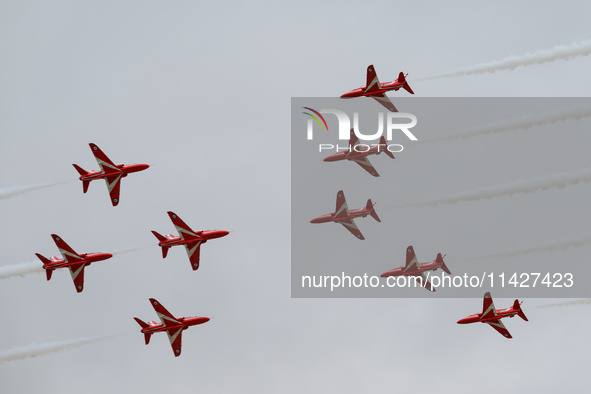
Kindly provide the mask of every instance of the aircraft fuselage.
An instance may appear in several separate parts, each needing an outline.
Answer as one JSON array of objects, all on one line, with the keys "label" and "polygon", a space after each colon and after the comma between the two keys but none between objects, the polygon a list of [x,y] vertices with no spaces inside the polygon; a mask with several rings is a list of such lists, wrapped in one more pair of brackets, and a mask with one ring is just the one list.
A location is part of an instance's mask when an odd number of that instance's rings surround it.
[{"label": "aircraft fuselage", "polygon": [[[83,253],[78,255],[83,258],[86,265],[90,265],[91,263],[108,259],[114,256],[109,253],[98,252],[96,253]],[[65,267],[80,264],[80,261],[70,262],[66,262],[64,259],[53,256],[49,259],[51,263],[44,264],[43,267],[45,269],[53,269]]]},{"label": "aircraft fuselage", "polygon": [[150,334],[158,332],[163,332],[171,330],[175,330],[179,328],[186,329],[191,326],[202,324],[207,322],[211,319],[207,317],[185,317],[181,318],[177,318],[180,324],[166,326],[161,323],[159,323],[152,321],[148,323],[148,327],[143,328],[141,331],[143,333]]},{"label": "aircraft fuselage", "polygon": [[315,223],[313,224],[322,223],[333,222],[337,222],[354,219],[360,217],[364,218],[369,215],[371,211],[364,209],[355,209],[349,211],[349,216],[341,216],[335,219],[334,217],[335,213],[326,214],[311,220],[310,223]]},{"label": "aircraft fuselage", "polygon": [[[149,168],[149,164],[120,164],[116,166],[119,171],[122,175],[122,177],[126,177],[130,173],[138,172]],[[88,171],[87,174],[79,176],[79,179],[83,181],[90,181],[98,179],[102,179],[118,174],[115,172],[110,172],[106,173],[102,171]]]},{"label": "aircraft fuselage", "polygon": [[482,318],[482,313],[473,314],[465,318],[461,319],[456,323],[460,324],[468,324],[478,322],[487,323],[485,322],[494,321],[506,317],[512,317],[519,313],[519,311],[512,308],[502,309],[496,310],[496,314],[486,318]]}]

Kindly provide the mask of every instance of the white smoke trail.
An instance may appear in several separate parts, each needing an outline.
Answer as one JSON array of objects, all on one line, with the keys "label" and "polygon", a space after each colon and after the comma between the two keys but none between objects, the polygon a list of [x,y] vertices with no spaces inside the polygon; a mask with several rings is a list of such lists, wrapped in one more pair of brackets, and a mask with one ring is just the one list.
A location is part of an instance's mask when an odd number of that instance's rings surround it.
[{"label": "white smoke trail", "polygon": [[122,334],[116,334],[118,335],[113,335],[94,337],[88,337],[71,340],[58,341],[42,344],[37,344],[33,343],[25,346],[18,346],[0,353],[0,364],[11,361],[19,360],[32,357],[37,357],[72,349],[87,344],[115,337]]},{"label": "white smoke trail", "polygon": [[520,193],[526,194],[551,189],[561,189],[573,185],[591,182],[591,169],[569,173],[561,173],[553,174],[543,177],[533,178],[496,186],[479,189],[465,192],[435,200],[413,203],[395,207],[396,208],[408,207],[431,206],[450,204],[455,204],[461,202],[475,201],[504,196],[509,196]]},{"label": "white smoke trail", "polygon": [[52,187],[61,184],[68,182],[69,181],[62,181],[58,182],[48,183],[25,185],[8,187],[0,189],[0,200],[4,199],[8,199],[21,194],[28,193],[28,192],[40,189]]},{"label": "white smoke trail", "polygon": [[126,248],[113,251],[112,254],[115,255],[119,255],[128,253],[140,250],[153,246],[153,244],[149,244],[151,245],[146,245],[135,247]]},{"label": "white smoke trail", "polygon": [[591,304],[591,299],[579,299],[581,300],[567,301],[565,302],[546,305],[529,308],[530,309],[548,308],[559,307],[576,306],[587,305]]},{"label": "white smoke trail", "polygon": [[33,261],[29,262],[4,266],[0,266],[0,279],[4,279],[17,276],[23,277],[29,274],[34,273],[39,273],[43,271],[43,263],[39,261]]},{"label": "white smoke trail", "polygon": [[535,253],[558,251],[565,250],[572,247],[579,247],[591,245],[591,237],[583,237],[574,239],[549,242],[518,249],[502,251],[498,253],[481,256],[470,258],[464,260],[494,259],[515,257]]},{"label": "white smoke trail", "polygon": [[536,126],[543,126],[565,121],[570,120],[577,120],[591,116],[591,107],[580,107],[576,108],[564,109],[549,113],[541,114],[526,115],[516,119],[501,123],[489,125],[469,130],[460,134],[429,139],[421,141],[428,142],[436,142],[461,140],[483,135],[503,133],[509,131],[529,129]]},{"label": "white smoke trail", "polygon": [[452,72],[421,79],[425,80],[463,76],[487,73],[492,73],[503,70],[513,70],[518,67],[541,64],[558,60],[569,60],[581,56],[586,56],[591,55],[591,39],[579,42],[575,42],[569,45],[561,45],[550,49],[542,50],[517,56],[510,56],[497,61],[483,63],[468,67],[462,68]]}]

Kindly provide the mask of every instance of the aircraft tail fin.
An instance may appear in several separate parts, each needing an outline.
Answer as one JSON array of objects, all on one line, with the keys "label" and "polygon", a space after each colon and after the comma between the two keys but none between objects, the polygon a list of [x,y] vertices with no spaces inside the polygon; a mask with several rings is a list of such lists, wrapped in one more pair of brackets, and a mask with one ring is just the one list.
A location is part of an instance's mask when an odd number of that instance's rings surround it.
[{"label": "aircraft tail fin", "polygon": [[166,240],[166,237],[162,236],[162,235],[155,231],[152,231],[153,234],[160,242]]},{"label": "aircraft tail fin", "polygon": [[[40,253],[35,253],[35,254],[42,262],[44,266],[47,264],[49,264],[51,261],[45,257],[39,254]],[[45,269],[46,273],[46,276],[48,281],[51,279],[54,269]]]},{"label": "aircraft tail fin", "polygon": [[451,275],[451,273],[447,266],[446,265],[443,259],[443,257],[441,253],[438,253],[436,260],[437,263],[439,263],[443,271],[447,273],[449,275]]},{"label": "aircraft tail fin", "polygon": [[149,326],[149,325],[140,319],[136,317],[134,317],[134,320],[143,328],[145,328]]},{"label": "aircraft tail fin", "polygon": [[405,90],[411,94],[414,94],[414,92],[410,86],[409,86],[407,81],[406,80],[406,75],[402,72],[399,73],[398,82],[403,83],[403,86],[402,86]]},{"label": "aircraft tail fin", "polygon": [[74,168],[78,171],[81,176],[87,175],[89,173],[83,169],[79,166],[75,164],[73,164]]},{"label": "aircraft tail fin", "polygon": [[[79,166],[75,164],[73,164],[74,168],[77,170],[81,177],[82,177],[88,174],[89,173]],[[90,182],[90,180],[82,180],[83,184],[83,193],[86,193],[88,189]]]},{"label": "aircraft tail fin", "polygon": [[514,310],[518,310],[518,316],[520,316],[523,320],[528,321],[528,319],[524,313],[521,308],[521,304],[517,298],[514,302],[513,308]]},{"label": "aircraft tail fin", "polygon": [[150,341],[150,339],[152,334],[150,333],[144,333],[145,339],[145,344],[148,345]]},{"label": "aircraft tail fin", "polygon": [[38,253],[35,253],[36,256],[41,260],[44,265],[50,263],[50,260]]},{"label": "aircraft tail fin", "polygon": [[366,206],[366,210],[370,211],[370,214],[376,221],[381,222],[381,221],[375,210],[374,205],[375,205],[372,201],[371,199],[368,199]]},{"label": "aircraft tail fin", "polygon": [[388,145],[387,141],[383,135],[380,140],[380,149],[384,149],[382,151],[388,156],[393,159],[395,159],[393,153],[388,150]]}]

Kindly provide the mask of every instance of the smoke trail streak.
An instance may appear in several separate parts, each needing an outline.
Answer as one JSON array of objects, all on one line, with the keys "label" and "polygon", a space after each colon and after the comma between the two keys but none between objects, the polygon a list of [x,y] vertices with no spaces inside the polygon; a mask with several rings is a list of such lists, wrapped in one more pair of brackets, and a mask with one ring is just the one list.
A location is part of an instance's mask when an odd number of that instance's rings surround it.
[{"label": "smoke trail streak", "polygon": [[573,185],[591,182],[591,169],[569,173],[562,173],[552,174],[545,177],[541,177],[518,181],[507,184],[484,188],[465,192],[435,200],[414,203],[388,208],[416,207],[425,206],[433,206],[463,202],[475,201],[504,196],[509,196],[520,193],[526,194],[551,189],[561,189]]},{"label": "smoke trail streak", "polygon": [[470,260],[493,259],[516,257],[536,253],[548,252],[565,250],[572,247],[579,247],[591,245],[591,237],[584,237],[575,239],[550,242],[518,249],[508,250],[497,253],[474,257],[461,260]]},{"label": "smoke trail streak", "polygon": [[517,119],[513,119],[509,121],[501,123],[489,125],[473,129],[460,134],[435,138],[421,141],[425,142],[436,142],[462,140],[483,135],[503,133],[509,131],[529,129],[536,126],[542,126],[549,125],[573,119],[576,120],[591,116],[591,107],[580,107],[576,108],[564,109],[550,113],[544,114],[540,114],[526,115]]},{"label": "smoke trail streak", "polygon": [[0,266],[0,279],[4,279],[17,276],[23,277],[29,274],[34,273],[39,273],[43,271],[42,265],[44,265],[39,261],[33,261],[29,262],[4,266]]},{"label": "smoke trail streak", "polygon": [[118,334],[116,335],[111,335],[95,337],[87,337],[71,340],[58,341],[42,344],[37,344],[33,343],[25,346],[18,346],[0,353],[0,364],[11,361],[19,360],[32,357],[37,357],[72,349],[87,344],[118,336],[123,334]]},{"label": "smoke trail streak", "polygon": [[146,245],[135,247],[126,248],[113,251],[112,254],[115,255],[119,255],[128,253],[140,250],[153,246],[153,244],[149,244],[151,245]]},{"label": "smoke trail streak", "polygon": [[11,198],[18,195],[27,193],[35,190],[52,187],[61,184],[68,182],[69,181],[59,181],[59,182],[25,185],[8,187],[0,189],[0,200],[7,199]]},{"label": "smoke trail streak", "polygon": [[591,299],[579,299],[581,300],[567,301],[565,302],[546,305],[533,307],[534,308],[527,308],[530,309],[550,308],[557,307],[578,306],[591,304]]},{"label": "smoke trail streak", "polygon": [[591,55],[591,39],[579,42],[575,42],[569,45],[561,45],[550,49],[542,50],[517,56],[510,56],[497,61],[493,61],[459,69],[449,73],[434,76],[421,79],[425,80],[473,75],[487,73],[492,73],[503,70],[513,70],[518,67],[541,64],[558,60],[569,60],[581,56],[586,56]]}]

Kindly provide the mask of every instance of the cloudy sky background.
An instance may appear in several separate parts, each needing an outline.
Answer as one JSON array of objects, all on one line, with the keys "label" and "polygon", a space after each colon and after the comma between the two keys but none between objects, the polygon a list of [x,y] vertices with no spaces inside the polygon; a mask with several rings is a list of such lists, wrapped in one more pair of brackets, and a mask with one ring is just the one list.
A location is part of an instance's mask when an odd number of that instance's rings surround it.
[{"label": "cloudy sky background", "polygon": [[[438,390],[497,392],[499,388],[486,385],[502,379],[508,392],[569,390],[582,393],[586,384],[588,306],[534,308],[561,300],[525,300],[529,323],[514,319],[505,323],[515,339],[508,341],[483,325],[457,326],[454,321],[481,309],[481,299],[436,300],[414,299],[290,299],[290,98],[300,96],[337,96],[364,83],[366,66],[373,62],[382,80],[387,81],[403,69],[418,97],[586,97],[591,90],[591,56],[472,77],[417,81],[459,68],[591,38],[588,21],[591,5],[575,2],[539,2],[535,5],[498,2],[488,5],[470,3],[302,2],[293,5],[265,2],[174,3],[132,2],[82,4],[78,2],[8,2],[0,4],[2,142],[0,146],[1,188],[49,182],[70,182],[0,201],[2,266],[33,261],[35,251],[48,256],[58,254],[49,234],[58,233],[78,252],[111,251],[146,245],[152,246],[87,267],[84,293],[76,294],[68,272],[56,272],[49,283],[42,273],[0,280],[1,309],[3,320],[0,351],[26,345],[115,334],[123,335],[56,354],[0,364],[0,386],[8,392],[196,391],[205,392],[431,392]],[[150,231],[174,232],[165,211],[173,210],[195,229],[225,229],[232,234],[204,245],[200,271],[192,272],[184,250],[175,247],[163,261]],[[85,196],[72,162],[92,170],[98,168],[87,143],[94,142],[116,163],[148,162],[150,169],[123,179],[120,205],[113,209],[103,183],[94,182]],[[147,347],[133,318],[156,319],[147,298],[156,297],[176,316],[199,315],[212,317],[211,322],[184,331],[182,357],[174,358],[165,334],[156,335]],[[538,175],[556,169],[590,166],[583,149],[556,132],[559,155],[547,146],[544,152],[558,168],[527,159],[522,174]],[[577,248],[545,257],[585,259],[590,248]],[[589,201],[590,187],[582,185],[563,191],[579,201]],[[571,212],[575,228],[579,228],[586,212],[576,205]],[[416,250],[426,261],[437,248]],[[489,169],[479,167],[475,156],[473,171]],[[383,156],[374,164],[386,168]],[[512,300],[498,300],[498,308]],[[535,217],[532,210],[520,218]]]}]

